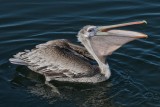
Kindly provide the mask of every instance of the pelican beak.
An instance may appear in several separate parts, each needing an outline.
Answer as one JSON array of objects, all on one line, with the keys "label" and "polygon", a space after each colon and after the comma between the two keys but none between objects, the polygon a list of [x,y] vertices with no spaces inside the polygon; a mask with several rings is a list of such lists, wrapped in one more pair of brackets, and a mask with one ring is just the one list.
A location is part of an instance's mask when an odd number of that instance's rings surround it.
[{"label": "pelican beak", "polygon": [[133,22],[121,24],[106,26],[99,26],[97,29],[96,37],[97,36],[114,36],[125,37],[138,38],[136,39],[141,38],[146,38],[149,37],[145,34],[137,32],[132,31],[120,30],[113,30],[111,29],[118,28],[132,25],[147,24],[147,22],[145,21],[136,21],[138,22]]}]

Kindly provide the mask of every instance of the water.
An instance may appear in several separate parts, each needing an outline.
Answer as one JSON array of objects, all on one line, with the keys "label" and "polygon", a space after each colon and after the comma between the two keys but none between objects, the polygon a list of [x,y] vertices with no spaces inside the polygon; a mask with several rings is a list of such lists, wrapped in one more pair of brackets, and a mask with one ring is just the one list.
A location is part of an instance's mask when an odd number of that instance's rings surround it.
[{"label": "water", "polygon": [[[107,106],[116,107],[160,107],[160,67],[160,20],[159,22],[160,14],[160,0],[133,0],[135,1],[127,0],[111,0],[113,1],[105,0],[76,0],[50,0],[46,1],[42,0],[35,1],[31,0],[0,0],[0,7],[0,60],[0,107],[54,107],[109,107]],[[23,66],[18,66],[10,64],[8,60],[14,54],[25,49],[31,49],[36,45],[50,40],[66,38],[75,43],[77,43],[76,33],[85,25],[107,25],[142,20],[148,20],[148,25],[142,25],[129,27],[125,27],[125,29],[139,31],[149,35],[150,38],[134,41],[124,46],[115,52],[108,59],[112,73],[111,79],[105,82],[95,85],[74,85],[70,84],[54,83],[57,86],[61,93],[61,97],[57,97],[49,88],[44,85],[44,78],[28,70]]]}]

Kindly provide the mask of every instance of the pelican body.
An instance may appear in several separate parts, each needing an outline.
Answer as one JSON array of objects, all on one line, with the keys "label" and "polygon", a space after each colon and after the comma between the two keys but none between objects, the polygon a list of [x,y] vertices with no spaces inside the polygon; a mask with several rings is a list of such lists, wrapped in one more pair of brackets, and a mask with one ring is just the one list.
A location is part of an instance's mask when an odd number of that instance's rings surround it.
[{"label": "pelican body", "polygon": [[[111,55],[113,51],[117,50],[119,48],[123,45],[129,42],[139,38],[145,38],[148,36],[147,35],[140,33],[132,31],[120,30],[115,30],[115,28],[132,25],[141,24],[145,23],[145,21],[141,21],[137,22],[133,22],[115,25],[105,26],[96,26],[88,25],[84,27],[78,32],[77,37],[84,47],[79,45],[73,44],[67,40],[64,39],[56,40],[49,41],[45,43],[37,45],[34,49],[28,50],[23,51],[25,52],[20,52],[15,55],[14,56],[14,57],[9,59],[11,63],[20,65],[24,65],[26,66],[33,71],[34,71],[40,74],[44,75],[47,82],[54,80],[59,81],[69,82],[84,83],[96,83],[100,82],[105,81],[110,78],[111,74],[108,63],[107,64],[106,57],[107,55]],[[97,64],[92,64],[93,60],[97,62]]]}]

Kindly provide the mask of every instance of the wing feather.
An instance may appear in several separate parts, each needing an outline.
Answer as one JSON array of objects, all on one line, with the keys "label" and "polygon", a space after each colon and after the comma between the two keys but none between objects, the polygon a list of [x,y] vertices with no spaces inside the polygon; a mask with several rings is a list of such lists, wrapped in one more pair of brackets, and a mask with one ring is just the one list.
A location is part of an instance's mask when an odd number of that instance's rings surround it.
[{"label": "wing feather", "polygon": [[[27,64],[30,69],[38,73],[42,74],[46,76],[51,76],[55,78],[65,77],[68,78],[72,78],[84,75],[89,75],[93,73],[94,71],[94,69],[90,63],[84,58],[87,54],[89,57],[89,55],[84,49],[79,46],[74,45],[65,40],[52,40],[54,41],[49,41],[49,42],[38,45],[34,49],[30,50],[26,50],[23,52],[19,52],[18,54],[14,55],[14,59],[20,60],[24,62],[23,63]],[[85,55],[81,54],[79,54],[83,52],[85,52]],[[19,62],[18,64],[20,64]],[[76,48],[77,47],[79,48]]]}]

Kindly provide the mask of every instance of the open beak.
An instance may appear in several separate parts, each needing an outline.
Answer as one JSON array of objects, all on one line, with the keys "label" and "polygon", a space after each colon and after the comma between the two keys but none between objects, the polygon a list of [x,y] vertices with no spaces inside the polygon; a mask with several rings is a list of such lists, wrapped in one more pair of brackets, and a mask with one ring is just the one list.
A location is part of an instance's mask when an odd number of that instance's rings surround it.
[{"label": "open beak", "polygon": [[113,29],[123,27],[132,25],[147,24],[147,22],[145,21],[136,21],[138,22],[133,22],[121,24],[106,26],[100,26],[96,29],[98,30],[96,34],[96,36],[114,36],[125,37],[138,38],[136,39],[141,38],[145,38],[149,37],[145,34],[137,32],[124,30],[111,30]]}]

